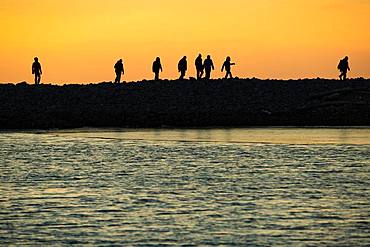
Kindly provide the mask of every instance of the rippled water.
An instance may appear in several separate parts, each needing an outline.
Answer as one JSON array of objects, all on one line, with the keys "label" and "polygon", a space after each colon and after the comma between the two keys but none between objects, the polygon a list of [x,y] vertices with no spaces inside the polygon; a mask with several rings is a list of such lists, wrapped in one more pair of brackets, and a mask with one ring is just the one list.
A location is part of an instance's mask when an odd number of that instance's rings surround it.
[{"label": "rippled water", "polygon": [[370,129],[246,129],[192,130],[77,130],[73,131],[0,133],[0,244],[31,245],[71,244],[110,245],[243,245],[260,246],[283,245],[312,245],[353,246],[370,245]]}]

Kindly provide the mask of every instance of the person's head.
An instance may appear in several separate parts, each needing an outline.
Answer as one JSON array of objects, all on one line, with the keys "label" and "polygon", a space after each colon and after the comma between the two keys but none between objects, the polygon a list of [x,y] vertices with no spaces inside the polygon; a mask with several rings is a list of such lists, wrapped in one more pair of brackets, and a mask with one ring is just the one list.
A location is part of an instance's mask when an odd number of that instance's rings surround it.
[{"label": "person's head", "polygon": [[159,56],[158,58],[157,56],[156,61],[159,62],[160,60]]},{"label": "person's head", "polygon": [[230,56],[227,56],[226,60],[229,61],[231,60]]},{"label": "person's head", "polygon": [[122,63],[122,59],[119,59],[119,62]]},{"label": "person's head", "polygon": [[38,61],[38,57],[35,57],[34,60],[36,63]]},{"label": "person's head", "polygon": [[197,56],[201,58],[203,56],[200,54]]},{"label": "person's head", "polygon": [[343,59],[348,60],[348,56],[347,56]]},{"label": "person's head", "polygon": [[188,58],[185,56],[182,58],[185,60]]},{"label": "person's head", "polygon": [[210,59],[212,57],[209,55],[207,55],[207,59]]}]

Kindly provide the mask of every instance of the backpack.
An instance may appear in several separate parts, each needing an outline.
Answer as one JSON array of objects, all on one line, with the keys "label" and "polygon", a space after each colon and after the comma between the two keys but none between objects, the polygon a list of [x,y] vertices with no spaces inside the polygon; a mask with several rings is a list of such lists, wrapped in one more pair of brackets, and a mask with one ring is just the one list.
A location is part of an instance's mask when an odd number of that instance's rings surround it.
[{"label": "backpack", "polygon": [[338,70],[341,70],[343,66],[343,60],[340,60],[340,61],[337,67]]}]

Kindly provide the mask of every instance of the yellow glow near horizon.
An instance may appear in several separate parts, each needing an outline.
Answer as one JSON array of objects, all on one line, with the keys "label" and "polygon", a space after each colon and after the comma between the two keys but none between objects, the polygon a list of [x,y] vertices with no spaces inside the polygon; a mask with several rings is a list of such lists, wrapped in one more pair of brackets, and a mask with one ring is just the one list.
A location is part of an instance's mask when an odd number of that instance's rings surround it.
[{"label": "yellow glow near horizon", "polygon": [[0,0],[0,82],[32,81],[31,66],[34,56],[38,56],[44,71],[42,82],[62,83],[110,81],[114,79],[113,64],[121,57],[124,61],[126,73],[122,78],[127,81],[146,79],[152,79],[151,64],[156,56],[160,56],[164,70],[160,77],[173,79],[178,77],[177,62],[183,55],[187,55],[189,68],[187,76],[194,76],[194,59],[198,53],[211,54],[216,67],[213,77],[221,77],[220,67],[228,54],[237,65],[233,69],[234,76],[268,78],[291,78],[320,77],[337,78],[336,66],[339,60],[346,55],[350,56],[351,77],[370,77],[370,1],[366,0],[231,0],[227,1],[215,0],[189,0],[185,1],[161,0],[101,0]]}]

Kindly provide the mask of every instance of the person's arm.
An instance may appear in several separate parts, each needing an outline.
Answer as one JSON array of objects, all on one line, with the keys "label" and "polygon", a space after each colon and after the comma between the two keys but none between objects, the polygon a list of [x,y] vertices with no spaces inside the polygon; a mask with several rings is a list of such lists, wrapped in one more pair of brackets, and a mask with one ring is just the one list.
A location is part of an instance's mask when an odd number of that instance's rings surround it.
[{"label": "person's arm", "polygon": [[42,74],[42,68],[40,63],[39,71],[40,69],[40,74]]},{"label": "person's arm", "polygon": [[221,69],[221,72],[223,72],[225,65],[225,63],[224,63]]},{"label": "person's arm", "polygon": [[32,74],[36,73],[35,72],[35,68],[33,67],[35,67],[33,63],[32,65]]},{"label": "person's arm", "polygon": [[211,65],[212,65],[212,70],[214,70],[214,66],[213,61]]},{"label": "person's arm", "polygon": [[162,65],[160,63],[160,70],[163,71]]},{"label": "person's arm", "polygon": [[230,65],[235,65],[235,63],[231,63]]}]

